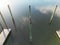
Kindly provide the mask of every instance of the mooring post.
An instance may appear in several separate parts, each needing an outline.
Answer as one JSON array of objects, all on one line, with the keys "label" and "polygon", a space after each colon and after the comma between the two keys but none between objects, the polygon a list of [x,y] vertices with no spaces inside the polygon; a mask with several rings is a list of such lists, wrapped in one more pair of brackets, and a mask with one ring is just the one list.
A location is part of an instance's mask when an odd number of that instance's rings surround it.
[{"label": "mooring post", "polygon": [[52,23],[53,17],[55,14],[57,8],[57,4],[51,16],[49,23],[50,25]]},{"label": "mooring post", "polygon": [[15,29],[16,31],[17,29],[16,30],[16,25],[12,12],[10,6],[8,4],[9,13],[10,11],[11,16]]},{"label": "mooring post", "polygon": [[31,5],[29,5],[29,39],[31,43],[32,41],[32,25],[31,14]]},{"label": "mooring post", "polygon": [[4,18],[1,12],[0,11],[0,15],[7,29],[8,29],[8,27]]},{"label": "mooring post", "polygon": [[3,31],[3,27],[0,21],[1,30],[2,29]]}]

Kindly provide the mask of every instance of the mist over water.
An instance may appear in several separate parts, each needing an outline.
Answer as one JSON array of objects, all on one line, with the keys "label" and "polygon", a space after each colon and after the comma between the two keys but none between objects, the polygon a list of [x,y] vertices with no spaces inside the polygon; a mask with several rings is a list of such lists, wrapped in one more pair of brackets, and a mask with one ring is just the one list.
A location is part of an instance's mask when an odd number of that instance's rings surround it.
[{"label": "mist over water", "polygon": [[[3,15],[8,27],[11,28],[12,32],[11,30],[11,33],[6,41],[4,45],[30,45],[29,38],[29,17],[28,19],[29,13],[29,5],[31,5],[31,11],[32,15],[31,13],[32,25],[32,37],[33,37],[32,41],[32,45],[60,45],[60,41],[56,34],[56,30],[59,30],[60,28],[60,21],[59,12],[58,14],[60,7],[59,3],[60,5],[59,1],[54,1],[56,0],[51,1],[53,0],[47,0],[49,1],[45,0],[44,1],[42,0],[43,1],[39,0],[34,0],[36,1],[32,0],[27,1],[29,0],[21,0],[23,1],[19,0],[16,0],[14,1],[15,0],[11,1],[11,4],[9,4],[13,15],[14,19],[16,23],[17,30],[15,30],[11,17],[10,13],[6,4],[5,8],[1,9],[1,11]],[[53,18],[53,20],[51,24],[49,24],[49,21],[52,13],[55,7],[55,5],[59,5],[58,6],[57,10]],[[6,28],[4,23],[1,17],[0,18],[0,22],[1,22],[3,27]]]}]

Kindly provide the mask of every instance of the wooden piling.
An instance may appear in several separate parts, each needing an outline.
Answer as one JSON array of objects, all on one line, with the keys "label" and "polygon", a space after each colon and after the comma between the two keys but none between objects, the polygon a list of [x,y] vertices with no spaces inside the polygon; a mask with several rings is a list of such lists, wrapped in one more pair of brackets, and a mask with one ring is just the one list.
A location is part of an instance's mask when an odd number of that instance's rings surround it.
[{"label": "wooden piling", "polygon": [[31,43],[32,41],[32,26],[31,15],[31,6],[29,4],[29,37]]},{"label": "wooden piling", "polygon": [[4,18],[1,12],[0,11],[0,15],[7,29],[8,29],[8,27]]},{"label": "wooden piling", "polygon": [[52,14],[50,19],[49,24],[51,24],[56,11],[57,7],[57,4]]},{"label": "wooden piling", "polygon": [[15,29],[16,30],[17,30],[16,27],[15,23],[16,25],[12,12],[10,6],[8,4],[9,13],[10,11],[11,16]]}]

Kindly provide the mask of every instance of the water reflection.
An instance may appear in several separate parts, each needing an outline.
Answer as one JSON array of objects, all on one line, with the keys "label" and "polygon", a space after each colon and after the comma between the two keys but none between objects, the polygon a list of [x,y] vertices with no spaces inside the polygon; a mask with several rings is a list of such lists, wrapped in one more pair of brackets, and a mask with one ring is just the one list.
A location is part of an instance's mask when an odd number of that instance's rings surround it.
[{"label": "water reflection", "polygon": [[[47,1],[49,2],[45,1],[45,2],[40,0],[36,0],[35,2],[31,0],[32,1],[26,1],[28,0],[22,1],[22,2],[21,4],[19,0],[17,2],[16,0],[14,4],[12,3],[11,7],[15,21],[16,21],[17,32],[15,32],[13,24],[9,13],[7,8],[3,10],[6,10],[1,12],[4,12],[4,16],[7,24],[9,28],[13,29],[12,30],[11,34],[5,44],[6,45],[29,45],[30,44],[29,41],[29,29],[28,24],[29,20],[28,15],[29,15],[29,11],[28,8],[29,10],[28,4],[31,4],[32,10],[31,8],[32,14],[31,16],[32,20],[32,32],[33,40],[32,44],[35,45],[60,45],[60,40],[58,40],[58,38],[56,36],[55,31],[60,29],[60,20],[59,13],[57,12],[60,12],[60,11],[57,11],[56,10],[56,14],[55,14],[51,25],[49,25],[49,22],[53,9],[57,3],[59,6],[59,2],[58,4],[59,1],[55,2],[57,1],[49,1],[51,2]],[[37,7],[38,7],[38,9],[34,8]],[[59,7],[58,10],[60,9]]]},{"label": "water reflection", "polygon": [[[55,13],[53,20],[53,21],[51,25],[47,24],[49,23],[49,19],[50,19],[52,13],[51,12],[51,11],[48,12],[47,10],[47,13],[40,12],[42,11],[40,10],[41,11],[35,10],[33,11],[37,11],[32,14],[34,15],[33,18],[35,21],[33,24],[33,30],[32,28],[33,32],[33,44],[36,45],[41,45],[39,44],[44,45],[51,45],[51,44],[55,45],[55,43],[59,45],[59,43],[56,37],[55,32],[55,31],[60,29],[59,26],[60,28],[59,24],[60,25],[59,23],[60,21],[59,22],[60,17],[59,19]],[[37,27],[36,28],[36,26],[37,26]],[[52,43],[52,41],[53,41],[53,42]]]},{"label": "water reflection", "polygon": [[[55,45],[58,44],[56,45],[60,45],[60,41],[59,41],[57,37],[56,39],[55,31],[60,29],[60,19],[57,15],[56,13],[54,16],[53,21],[51,25],[49,25],[49,21],[52,13],[52,9],[50,12],[50,9],[48,13],[48,11],[45,13],[41,12],[41,9],[40,11],[34,8],[32,8],[32,30],[33,42],[32,41],[33,45],[53,45],[51,44]],[[21,18],[19,18],[20,20],[19,21],[21,22],[16,22],[17,26],[17,30],[18,28],[17,32],[14,32],[12,29],[12,34],[11,34],[13,37],[14,41],[12,43],[11,40],[12,40],[10,36],[9,39],[7,41],[6,45],[10,44],[11,45],[29,45],[29,32],[28,23],[27,25],[29,18],[27,17],[28,13],[28,12],[27,10],[27,14],[25,10],[24,14],[25,12],[24,16],[23,14]],[[18,20],[17,19],[17,21],[18,21]]]}]

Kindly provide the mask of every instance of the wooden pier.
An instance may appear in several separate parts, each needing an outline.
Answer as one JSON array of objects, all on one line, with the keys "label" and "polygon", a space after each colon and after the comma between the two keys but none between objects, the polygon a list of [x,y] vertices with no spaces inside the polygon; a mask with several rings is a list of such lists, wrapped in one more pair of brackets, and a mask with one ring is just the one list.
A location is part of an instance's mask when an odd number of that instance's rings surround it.
[{"label": "wooden pier", "polygon": [[57,34],[60,39],[60,30],[55,32],[57,33]]},{"label": "wooden pier", "polygon": [[0,34],[0,45],[3,45],[8,36],[11,31],[11,29],[4,29]]}]

